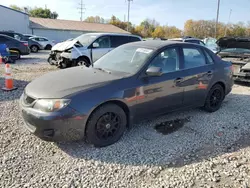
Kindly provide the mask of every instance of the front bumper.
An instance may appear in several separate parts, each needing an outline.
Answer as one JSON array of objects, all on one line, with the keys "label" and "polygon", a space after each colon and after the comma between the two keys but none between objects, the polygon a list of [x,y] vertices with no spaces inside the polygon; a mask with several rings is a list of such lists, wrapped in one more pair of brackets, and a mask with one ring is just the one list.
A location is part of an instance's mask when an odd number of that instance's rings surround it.
[{"label": "front bumper", "polygon": [[85,130],[85,126],[87,118],[87,116],[83,115],[79,115],[76,111],[69,107],[66,107],[57,112],[48,113],[46,112],[42,112],[31,107],[24,106],[22,100],[22,96],[20,100],[21,113],[24,120],[25,127],[32,133],[42,139],[48,141],[66,141],[79,140],[83,139]]}]

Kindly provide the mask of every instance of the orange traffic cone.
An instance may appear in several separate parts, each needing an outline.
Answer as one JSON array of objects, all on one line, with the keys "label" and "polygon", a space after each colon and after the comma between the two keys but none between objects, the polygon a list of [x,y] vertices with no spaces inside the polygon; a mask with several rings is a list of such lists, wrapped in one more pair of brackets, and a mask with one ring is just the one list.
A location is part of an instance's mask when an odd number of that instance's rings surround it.
[{"label": "orange traffic cone", "polygon": [[17,88],[13,86],[13,80],[11,76],[11,69],[9,64],[6,64],[5,67],[5,87],[1,88],[5,91],[11,91],[17,89]]},{"label": "orange traffic cone", "polygon": [[2,64],[3,60],[2,56],[0,54],[0,64]]}]

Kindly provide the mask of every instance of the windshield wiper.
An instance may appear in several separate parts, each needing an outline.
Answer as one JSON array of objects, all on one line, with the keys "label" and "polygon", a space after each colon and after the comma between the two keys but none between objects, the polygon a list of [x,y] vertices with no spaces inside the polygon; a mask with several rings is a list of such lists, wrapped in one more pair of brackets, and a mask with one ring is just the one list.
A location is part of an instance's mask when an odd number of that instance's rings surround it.
[{"label": "windshield wiper", "polygon": [[111,71],[105,70],[107,69],[99,68],[94,68],[100,70],[104,72],[108,72],[107,73],[111,74]]}]

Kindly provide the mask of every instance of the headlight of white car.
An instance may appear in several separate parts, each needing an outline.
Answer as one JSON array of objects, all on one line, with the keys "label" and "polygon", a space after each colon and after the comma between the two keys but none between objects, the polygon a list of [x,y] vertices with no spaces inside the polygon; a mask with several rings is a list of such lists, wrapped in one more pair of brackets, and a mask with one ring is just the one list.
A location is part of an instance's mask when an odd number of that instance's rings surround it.
[{"label": "headlight of white car", "polygon": [[61,109],[67,106],[70,102],[70,100],[68,99],[40,99],[36,101],[34,108],[38,109],[44,112],[53,112]]}]

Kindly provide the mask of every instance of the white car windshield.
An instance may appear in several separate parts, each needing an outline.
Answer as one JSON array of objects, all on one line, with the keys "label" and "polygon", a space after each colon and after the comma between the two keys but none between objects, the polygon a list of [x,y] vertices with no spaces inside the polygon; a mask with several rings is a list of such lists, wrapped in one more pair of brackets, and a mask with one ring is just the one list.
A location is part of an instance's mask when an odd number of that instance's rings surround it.
[{"label": "white car windshield", "polygon": [[84,34],[82,35],[81,35],[78,37],[74,39],[78,41],[83,45],[88,45],[94,41],[99,35],[91,34]]},{"label": "white car windshield", "polygon": [[127,45],[123,45],[113,50],[107,54],[105,55],[94,63],[94,68],[107,70],[113,72],[111,71],[125,72],[123,73],[133,74],[137,72],[145,63],[148,58],[150,57],[153,52],[153,50],[152,49],[135,46]]}]

